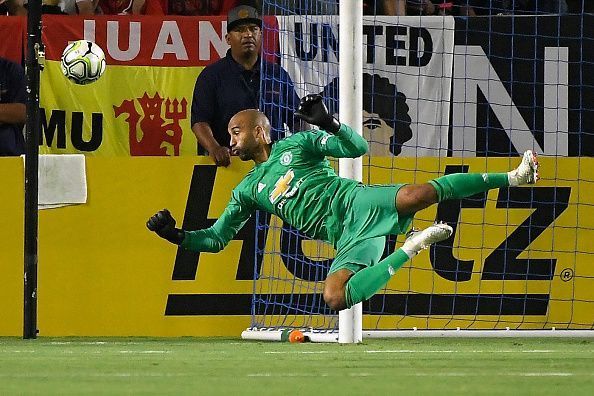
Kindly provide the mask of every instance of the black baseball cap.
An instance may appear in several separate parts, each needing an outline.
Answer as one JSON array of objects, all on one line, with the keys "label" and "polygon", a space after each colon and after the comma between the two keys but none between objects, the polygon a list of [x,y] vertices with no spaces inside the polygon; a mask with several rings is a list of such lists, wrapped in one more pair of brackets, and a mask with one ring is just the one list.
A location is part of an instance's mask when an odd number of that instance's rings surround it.
[{"label": "black baseball cap", "polygon": [[229,32],[239,25],[244,24],[249,24],[251,23],[256,24],[261,27],[262,25],[262,20],[259,15],[257,11],[254,7],[243,5],[241,5],[230,10],[227,16],[227,32]]}]

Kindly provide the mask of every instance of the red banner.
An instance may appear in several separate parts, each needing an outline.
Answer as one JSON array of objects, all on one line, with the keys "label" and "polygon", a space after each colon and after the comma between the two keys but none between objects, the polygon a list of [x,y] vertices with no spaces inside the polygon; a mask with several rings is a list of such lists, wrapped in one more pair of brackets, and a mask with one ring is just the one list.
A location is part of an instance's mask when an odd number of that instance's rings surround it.
[{"label": "red banner", "polygon": [[[74,16],[43,15],[43,40],[46,47],[46,57],[50,60],[59,60],[63,50],[70,41],[85,39],[96,42],[105,52],[107,65],[144,66],[172,66],[176,67],[205,66],[224,56],[228,47],[225,39],[226,27],[226,16],[201,17],[151,16],[97,16],[93,18]],[[278,25],[275,17],[267,17],[264,22],[268,25],[263,42],[266,47],[264,51],[268,58],[277,52],[277,37]]]},{"label": "red banner", "polygon": [[9,17],[5,16],[0,18],[0,44],[0,56],[21,64],[23,60],[23,39],[26,32],[25,28],[26,24],[26,19],[23,17]]}]

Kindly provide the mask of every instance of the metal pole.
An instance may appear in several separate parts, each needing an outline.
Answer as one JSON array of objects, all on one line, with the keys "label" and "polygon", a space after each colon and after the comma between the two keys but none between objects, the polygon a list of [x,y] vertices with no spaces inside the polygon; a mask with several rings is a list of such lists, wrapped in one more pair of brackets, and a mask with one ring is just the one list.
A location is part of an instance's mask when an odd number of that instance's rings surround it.
[{"label": "metal pole", "polygon": [[40,124],[39,93],[40,65],[43,61],[43,52],[41,48],[41,0],[30,0],[28,8],[26,65],[27,97],[26,109],[27,113],[26,125],[25,170],[24,255],[24,316],[23,339],[35,339],[37,335],[37,278],[38,256],[38,159],[39,149],[38,145]]}]

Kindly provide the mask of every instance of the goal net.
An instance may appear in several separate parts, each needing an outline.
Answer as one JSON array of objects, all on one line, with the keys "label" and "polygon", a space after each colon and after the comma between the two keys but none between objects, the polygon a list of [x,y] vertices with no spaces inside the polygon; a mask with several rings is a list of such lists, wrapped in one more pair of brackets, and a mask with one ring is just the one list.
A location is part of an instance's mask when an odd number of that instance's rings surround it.
[{"label": "goal net", "polygon": [[[396,273],[383,291],[363,303],[362,327],[364,336],[403,334],[407,330],[458,331],[529,330],[592,330],[594,326],[594,300],[593,231],[594,178],[592,134],[592,50],[592,16],[585,14],[547,15],[527,12],[467,18],[445,3],[427,16],[409,7],[407,16],[379,16],[374,8],[364,8],[362,39],[356,44],[362,47],[362,125],[354,125],[369,142],[370,150],[361,163],[362,182],[371,184],[420,183],[453,172],[505,172],[518,166],[522,151],[529,149],[539,152],[542,178],[536,186],[498,189],[462,200],[445,202],[416,214],[413,226],[423,228],[438,220],[447,222],[456,230],[451,238],[419,254]],[[335,252],[330,245],[309,239],[277,218],[259,215],[256,265],[252,311],[252,328],[244,337],[279,339],[285,329],[305,329],[312,340],[337,340],[338,314],[327,307],[322,297],[323,283]],[[343,119],[347,115],[338,113],[340,101],[350,100],[339,93],[339,49],[353,44],[339,39],[338,2],[319,0],[264,0],[263,14],[276,15],[275,22],[266,27],[278,43],[264,45],[289,73],[300,96],[321,92],[329,109]],[[403,236],[387,236],[384,255],[390,254],[403,243]],[[275,82],[263,80],[261,89],[265,90]],[[263,99],[260,106],[275,106]]]}]

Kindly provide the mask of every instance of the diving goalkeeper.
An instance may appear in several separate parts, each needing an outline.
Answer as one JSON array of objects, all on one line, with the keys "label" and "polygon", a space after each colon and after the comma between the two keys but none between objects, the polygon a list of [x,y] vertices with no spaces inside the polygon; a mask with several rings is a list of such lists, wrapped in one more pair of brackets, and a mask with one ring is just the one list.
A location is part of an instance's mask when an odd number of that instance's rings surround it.
[{"label": "diving goalkeeper", "polygon": [[537,157],[530,151],[526,151],[518,168],[507,173],[463,173],[446,175],[422,184],[367,185],[337,176],[326,157],[355,158],[365,154],[368,148],[367,142],[347,125],[341,123],[329,114],[320,95],[308,95],[302,99],[296,115],[305,121],[322,129],[302,131],[271,145],[269,120],[259,110],[244,110],[231,117],[228,128],[232,152],[244,161],[252,160],[256,165],[232,192],[231,199],[220,218],[209,228],[193,231],[185,231],[175,227],[176,222],[167,209],[158,212],[148,220],[147,227],[161,237],[190,251],[205,252],[218,252],[224,248],[257,209],[274,214],[312,238],[329,242],[336,248],[336,254],[325,282],[323,297],[328,306],[338,311],[368,299],[385,286],[389,279],[404,263],[431,244],[449,238],[453,231],[449,224],[437,223],[421,231],[413,230],[400,248],[382,260],[386,235],[406,233],[416,212],[436,203],[450,199],[460,199],[495,188],[535,183],[539,179]]}]

